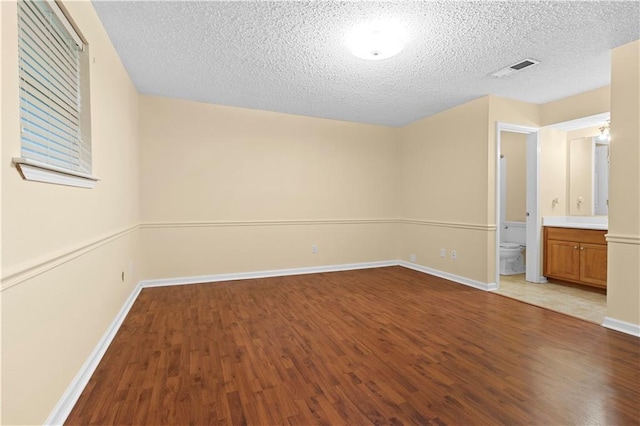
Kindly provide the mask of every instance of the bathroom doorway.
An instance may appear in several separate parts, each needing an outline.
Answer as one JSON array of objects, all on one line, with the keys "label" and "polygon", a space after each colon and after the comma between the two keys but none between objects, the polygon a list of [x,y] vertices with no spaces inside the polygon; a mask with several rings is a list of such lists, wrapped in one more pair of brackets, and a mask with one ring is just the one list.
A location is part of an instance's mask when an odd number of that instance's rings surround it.
[{"label": "bathroom doorway", "polygon": [[[585,228],[593,222],[599,226],[607,223],[606,216],[608,209],[608,112],[567,122],[550,125],[540,130],[542,142],[532,135],[538,129],[530,129],[499,123],[497,128],[496,203],[496,281],[498,294],[596,323],[601,324],[606,315],[606,293],[600,289],[564,282],[548,282],[542,274],[542,256],[541,233],[543,221],[548,226],[558,226],[558,219],[580,228]],[[505,184],[502,174],[509,159],[499,159],[503,151],[503,135],[519,131],[526,136],[526,140],[521,136],[518,141],[526,144],[527,214],[525,222],[526,230],[527,269],[526,274],[500,275],[500,242],[505,240],[505,236],[515,239],[511,230],[504,230],[505,220],[508,226],[509,218],[504,216]],[[537,261],[531,264],[530,248],[537,250]],[[541,144],[544,148],[544,158],[539,158]],[[531,184],[530,179],[535,179],[535,191]]]},{"label": "bathroom doorway", "polygon": [[[541,274],[540,240],[541,232],[541,218],[539,212],[538,184],[539,180],[539,136],[537,128],[498,122],[496,130],[496,220],[497,225],[495,250],[496,262],[495,280],[499,289],[500,284],[501,256],[500,244],[504,239],[506,232],[515,240],[510,243],[522,245],[521,240],[524,236],[524,248],[522,252],[524,263],[526,281],[538,283],[547,281]],[[502,138],[505,133],[513,133],[523,136],[526,169],[524,175],[526,191],[523,198],[525,209],[522,222],[507,220],[505,204],[506,197],[504,176],[506,172],[503,168],[508,160],[502,157]],[[512,229],[517,224],[516,228],[524,228],[524,230]],[[511,228],[504,224],[511,222]]]}]

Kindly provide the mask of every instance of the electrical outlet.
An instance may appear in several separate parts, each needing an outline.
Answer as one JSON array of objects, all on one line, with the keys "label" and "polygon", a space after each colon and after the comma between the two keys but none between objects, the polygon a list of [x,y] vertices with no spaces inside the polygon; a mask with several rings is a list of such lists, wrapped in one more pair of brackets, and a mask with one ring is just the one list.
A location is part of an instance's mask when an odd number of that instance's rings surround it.
[{"label": "electrical outlet", "polygon": [[415,263],[416,261],[416,256],[415,254],[411,254],[410,257],[410,262],[411,262]]},{"label": "electrical outlet", "polygon": [[440,257],[445,258],[446,258],[446,251],[443,247],[441,250],[440,248]]},{"label": "electrical outlet", "polygon": [[313,254],[317,254],[318,252],[318,246],[315,244],[313,244],[311,248],[312,255]]},{"label": "electrical outlet", "polygon": [[456,250],[452,250],[451,252],[451,256],[452,260],[456,260],[457,258],[457,254]]}]

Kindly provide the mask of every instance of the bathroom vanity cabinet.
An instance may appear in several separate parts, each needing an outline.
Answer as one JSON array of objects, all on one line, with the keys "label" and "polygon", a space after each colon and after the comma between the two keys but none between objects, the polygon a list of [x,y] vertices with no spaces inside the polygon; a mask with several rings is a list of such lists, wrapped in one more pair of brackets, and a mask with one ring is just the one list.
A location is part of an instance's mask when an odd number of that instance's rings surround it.
[{"label": "bathroom vanity cabinet", "polygon": [[605,238],[606,231],[602,230],[582,229],[554,227],[544,227],[544,245],[543,272],[546,277],[581,284],[602,288],[606,288],[607,278],[607,246]]}]

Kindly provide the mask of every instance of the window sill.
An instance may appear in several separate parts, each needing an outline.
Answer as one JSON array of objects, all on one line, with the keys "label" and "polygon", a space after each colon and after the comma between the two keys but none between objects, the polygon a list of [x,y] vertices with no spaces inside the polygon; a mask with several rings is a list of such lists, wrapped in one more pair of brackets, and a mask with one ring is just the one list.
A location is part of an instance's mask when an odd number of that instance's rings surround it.
[{"label": "window sill", "polygon": [[22,177],[26,180],[62,185],[85,188],[94,188],[99,178],[94,176],[68,170],[30,159],[20,158],[13,158],[12,160]]}]

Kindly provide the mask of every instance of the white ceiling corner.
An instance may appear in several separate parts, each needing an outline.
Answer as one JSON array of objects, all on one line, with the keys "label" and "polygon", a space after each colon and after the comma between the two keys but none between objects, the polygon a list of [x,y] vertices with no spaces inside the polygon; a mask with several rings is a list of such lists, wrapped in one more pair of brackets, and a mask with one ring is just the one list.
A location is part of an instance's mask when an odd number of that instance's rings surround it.
[{"label": "white ceiling corner", "polygon": [[[492,94],[534,103],[543,103],[610,84],[610,52],[612,48],[640,38],[640,1],[494,1],[488,2],[446,1],[338,2],[240,1],[113,1],[92,1],[138,91],[142,93],[234,106],[357,122],[401,126],[484,95]],[[388,19],[402,25],[408,33],[407,47],[397,56],[379,61],[367,61],[351,56],[344,41],[345,34],[356,24],[376,19]],[[539,65],[502,78],[490,77],[493,72],[528,57],[541,61]]]}]

